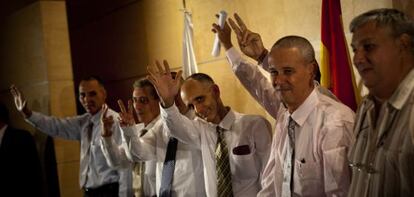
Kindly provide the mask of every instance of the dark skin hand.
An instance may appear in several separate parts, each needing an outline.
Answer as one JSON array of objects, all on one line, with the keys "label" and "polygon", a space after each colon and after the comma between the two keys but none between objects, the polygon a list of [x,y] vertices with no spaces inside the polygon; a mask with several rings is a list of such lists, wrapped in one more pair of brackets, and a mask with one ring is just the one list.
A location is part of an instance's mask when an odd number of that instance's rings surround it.
[{"label": "dark skin hand", "polygon": [[225,25],[221,29],[219,25],[215,24],[212,25],[213,29],[211,30],[215,33],[217,33],[220,40],[226,50],[230,49],[233,46],[231,42],[231,30],[232,28],[236,35],[239,46],[242,52],[247,56],[258,61],[262,54],[268,52],[264,47],[262,40],[259,34],[251,31],[248,29],[243,21],[236,12],[234,15],[236,22],[235,22],[230,18],[228,19],[229,25],[230,23],[231,29],[226,21]]}]

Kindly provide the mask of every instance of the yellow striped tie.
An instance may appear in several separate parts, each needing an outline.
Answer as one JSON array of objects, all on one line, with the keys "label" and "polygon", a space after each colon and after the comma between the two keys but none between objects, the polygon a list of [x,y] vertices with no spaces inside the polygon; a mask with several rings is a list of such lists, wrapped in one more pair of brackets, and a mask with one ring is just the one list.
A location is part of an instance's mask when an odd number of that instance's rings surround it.
[{"label": "yellow striped tie", "polygon": [[224,129],[221,128],[217,126],[216,128],[217,132],[217,141],[215,153],[216,157],[216,162],[217,184],[217,191],[218,197],[232,197],[233,195],[232,189],[231,172],[229,159],[229,155],[227,145],[224,138]]}]

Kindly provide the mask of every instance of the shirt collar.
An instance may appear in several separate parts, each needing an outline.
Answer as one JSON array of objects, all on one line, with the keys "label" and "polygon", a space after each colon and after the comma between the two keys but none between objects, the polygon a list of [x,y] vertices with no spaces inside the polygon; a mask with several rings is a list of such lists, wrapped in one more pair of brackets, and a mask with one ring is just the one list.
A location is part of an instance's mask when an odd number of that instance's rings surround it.
[{"label": "shirt collar", "polygon": [[400,110],[407,101],[410,95],[414,88],[414,69],[411,69],[411,70],[400,84],[396,90],[393,94],[388,101],[388,103],[398,110]]},{"label": "shirt collar", "polygon": [[218,126],[226,130],[230,130],[235,120],[235,115],[234,111],[229,108],[229,111],[228,112],[219,124]]},{"label": "shirt collar", "polygon": [[[100,122],[102,111],[102,110],[98,111],[97,113],[93,115],[91,115],[90,120],[94,125],[98,125]],[[109,109],[108,110],[109,112]]]},{"label": "shirt collar", "polygon": [[160,115],[159,115],[151,121],[148,125],[146,125],[144,129],[148,130],[152,128],[160,118]]},{"label": "shirt collar", "polygon": [[291,114],[290,114],[293,120],[300,126],[302,126],[311,112],[313,111],[316,105],[317,101],[317,97],[316,88],[314,88],[311,93],[301,105]]}]

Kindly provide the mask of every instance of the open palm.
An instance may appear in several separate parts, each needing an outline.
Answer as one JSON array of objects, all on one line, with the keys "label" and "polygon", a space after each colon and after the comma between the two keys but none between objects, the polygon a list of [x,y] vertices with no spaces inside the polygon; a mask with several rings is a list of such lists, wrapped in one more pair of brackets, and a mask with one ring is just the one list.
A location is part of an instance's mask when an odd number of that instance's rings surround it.
[{"label": "open palm", "polygon": [[164,107],[169,107],[174,104],[174,100],[176,95],[179,93],[180,87],[180,80],[182,72],[180,69],[176,76],[174,80],[171,75],[170,68],[168,63],[165,59],[163,62],[164,67],[163,69],[161,65],[157,60],[156,62],[156,66],[157,68],[152,67],[148,67],[148,70],[149,74],[148,78],[152,83],[155,87],[159,96]]},{"label": "open palm", "polygon": [[26,103],[27,103],[25,98],[18,88],[14,85],[13,84],[10,88],[10,91],[13,96],[15,104],[16,107],[18,111],[22,112],[25,107],[26,107]]}]

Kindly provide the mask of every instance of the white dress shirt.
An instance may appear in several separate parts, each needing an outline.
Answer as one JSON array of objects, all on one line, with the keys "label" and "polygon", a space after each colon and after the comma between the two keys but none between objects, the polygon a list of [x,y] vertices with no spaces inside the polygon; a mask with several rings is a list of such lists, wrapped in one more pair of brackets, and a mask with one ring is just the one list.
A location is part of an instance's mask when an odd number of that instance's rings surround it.
[{"label": "white dress shirt", "polygon": [[[122,128],[123,135],[125,140],[124,145],[128,151],[126,155],[130,161],[151,161],[156,162],[156,193],[159,193],[162,175],[163,166],[166,154],[167,147],[170,136],[168,129],[163,125],[161,121],[157,121],[154,125],[145,135],[140,137],[140,130],[142,130],[142,124],[129,127]],[[203,170],[201,154],[200,150],[185,144],[178,142],[177,146],[176,159],[172,187],[171,196],[188,197],[201,197],[206,196],[204,187]],[[110,144],[105,137],[103,143],[106,149],[112,149]],[[186,115],[187,117],[194,118],[194,113],[191,109]]]},{"label": "white dress shirt", "polygon": [[[91,188],[96,188],[103,185],[115,182],[120,182],[119,192],[120,196],[132,196],[132,185],[131,168],[128,168],[120,170],[115,169],[109,166],[106,161],[100,145],[101,133],[101,124],[100,117],[102,112],[101,111],[93,115],[87,113],[78,116],[67,118],[59,118],[48,116],[35,112],[26,120],[28,122],[34,126],[39,130],[53,137],[59,137],[70,140],[79,140],[81,145],[80,162],[80,187]],[[118,123],[116,120],[113,127],[114,135],[114,139],[116,143],[121,144],[121,137]],[[91,121],[93,125],[91,142],[89,144],[88,139],[87,128]],[[110,108],[107,114],[113,116],[115,120],[119,115]],[[87,154],[88,149],[91,151]]]},{"label": "white dress shirt", "polygon": [[176,137],[181,142],[200,149],[203,162],[204,172],[205,189],[208,197],[213,197],[217,196],[217,182],[215,153],[217,138],[216,126],[219,126],[226,130],[224,133],[226,143],[229,150],[229,157],[232,179],[233,194],[238,197],[249,196],[256,196],[258,191],[261,189],[260,180],[264,167],[268,159],[270,149],[271,137],[271,127],[267,120],[260,116],[254,115],[245,115],[229,110],[221,122],[217,125],[210,123],[198,118],[191,120],[180,114],[176,106],[174,105],[170,107],[161,109],[161,116],[165,125],[170,131],[172,136]]},{"label": "white dress shirt", "polygon": [[[130,141],[123,130],[126,128],[119,127],[121,132],[122,138],[122,145],[115,143],[113,137],[101,137],[101,147],[104,154],[105,158],[110,166],[117,168],[122,168],[127,167],[136,162],[144,162],[145,164],[144,174],[134,177],[134,190],[138,190],[140,185],[143,188],[140,188],[145,196],[154,196],[157,194],[156,185],[156,162],[151,160],[134,160],[131,154],[130,147],[132,143],[127,143]],[[148,135],[151,130],[154,126],[158,124],[160,117],[158,116],[145,126],[143,122],[130,127],[127,127],[129,131],[132,130],[131,132],[138,137]],[[135,179],[139,178],[140,180]]]},{"label": "white dress shirt", "polygon": [[354,139],[352,131],[354,120],[354,113],[346,106],[325,95],[328,92],[317,86],[297,110],[295,110],[291,115],[281,102],[280,96],[265,76],[259,71],[258,66],[249,63],[242,59],[239,53],[233,47],[227,51],[227,56],[237,77],[254,98],[277,120],[269,161],[264,172],[262,183],[263,189],[258,196],[281,196],[282,192],[283,174],[283,163],[285,159],[286,149],[286,141],[288,140],[287,127],[290,114],[297,125],[295,129],[295,157],[293,179],[293,189],[292,196],[346,196],[350,182],[350,173],[347,160],[347,151]]}]

